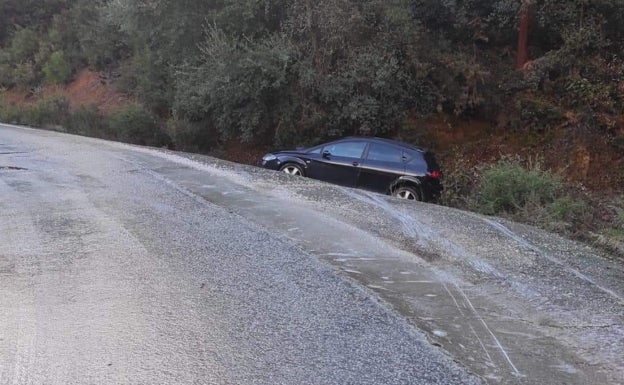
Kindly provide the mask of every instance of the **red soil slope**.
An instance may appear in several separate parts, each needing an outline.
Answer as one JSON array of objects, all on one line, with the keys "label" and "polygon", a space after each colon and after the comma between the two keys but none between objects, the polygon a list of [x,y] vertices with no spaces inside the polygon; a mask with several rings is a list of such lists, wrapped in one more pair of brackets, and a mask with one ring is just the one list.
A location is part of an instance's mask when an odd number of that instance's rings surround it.
[{"label": "red soil slope", "polygon": [[128,102],[128,97],[117,92],[112,84],[97,73],[87,70],[82,70],[75,78],[73,82],[66,86],[56,86],[47,88],[43,94],[47,96],[62,96],[68,99],[72,109],[80,107],[96,107],[103,114],[119,109]]},{"label": "red soil slope", "polygon": [[6,91],[2,93],[2,100],[6,103],[15,105],[35,103],[39,100],[50,97],[63,97],[69,101],[71,109],[76,109],[80,107],[95,107],[102,115],[121,108],[131,100],[126,96],[116,91],[114,86],[111,82],[95,72],[88,70],[84,70],[76,75],[74,81],[67,85],[55,85],[47,86],[40,90],[23,91],[15,90]]}]

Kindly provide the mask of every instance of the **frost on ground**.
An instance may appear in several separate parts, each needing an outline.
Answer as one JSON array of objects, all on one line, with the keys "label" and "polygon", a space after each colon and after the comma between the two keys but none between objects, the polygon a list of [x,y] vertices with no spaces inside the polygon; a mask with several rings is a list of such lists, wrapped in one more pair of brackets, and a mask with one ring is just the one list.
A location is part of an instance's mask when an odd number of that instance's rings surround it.
[{"label": "frost on ground", "polygon": [[624,369],[621,354],[624,349],[624,270],[587,247],[529,227],[433,205],[399,201],[390,197],[328,185],[307,179],[229,163],[203,156],[118,144],[106,144],[120,160],[172,189],[199,201],[207,201],[269,230],[274,234],[335,267],[337,273],[354,282],[400,314],[412,325],[425,332],[430,340],[463,364],[492,383],[617,384]]}]

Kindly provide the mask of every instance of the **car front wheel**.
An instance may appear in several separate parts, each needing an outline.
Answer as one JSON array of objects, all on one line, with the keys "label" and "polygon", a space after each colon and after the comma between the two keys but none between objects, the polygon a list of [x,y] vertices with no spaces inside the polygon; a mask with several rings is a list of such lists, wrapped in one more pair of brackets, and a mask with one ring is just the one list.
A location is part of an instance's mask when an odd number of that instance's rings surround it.
[{"label": "car front wheel", "polygon": [[421,199],[422,201],[421,196],[418,191],[414,187],[408,186],[400,186],[393,191],[393,196],[403,199],[408,200],[420,201]]},{"label": "car front wheel", "polygon": [[303,171],[301,167],[295,164],[290,163],[283,165],[280,169],[280,171],[284,172],[290,175],[299,176],[304,176]]}]

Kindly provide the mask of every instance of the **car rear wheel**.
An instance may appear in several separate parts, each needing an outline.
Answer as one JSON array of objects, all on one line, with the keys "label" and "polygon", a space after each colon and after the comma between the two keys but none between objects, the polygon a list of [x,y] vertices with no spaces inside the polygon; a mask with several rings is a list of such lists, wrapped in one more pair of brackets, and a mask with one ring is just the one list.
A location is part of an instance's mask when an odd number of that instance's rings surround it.
[{"label": "car rear wheel", "polygon": [[401,186],[396,188],[393,192],[393,196],[397,197],[398,198],[408,200],[420,201],[422,200],[421,195],[417,189],[411,186]]},{"label": "car rear wheel", "polygon": [[290,175],[299,176],[304,176],[303,171],[301,167],[297,165],[292,163],[290,163],[283,165],[280,169],[280,171],[284,172]]}]

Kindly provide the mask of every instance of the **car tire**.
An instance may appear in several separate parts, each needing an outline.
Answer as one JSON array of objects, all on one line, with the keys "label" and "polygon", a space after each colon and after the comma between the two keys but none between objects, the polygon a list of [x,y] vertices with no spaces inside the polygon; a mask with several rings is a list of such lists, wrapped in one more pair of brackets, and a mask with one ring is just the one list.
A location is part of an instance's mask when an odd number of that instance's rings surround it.
[{"label": "car tire", "polygon": [[294,163],[287,163],[280,167],[280,171],[281,171],[287,174],[295,176],[304,176],[304,173],[302,168],[298,165]]},{"label": "car tire", "polygon": [[406,200],[422,201],[422,195],[418,189],[414,187],[410,186],[399,186],[393,190],[392,196]]}]

